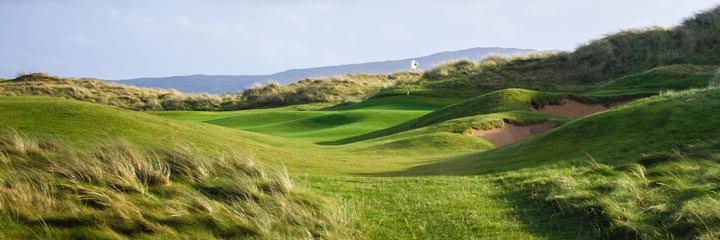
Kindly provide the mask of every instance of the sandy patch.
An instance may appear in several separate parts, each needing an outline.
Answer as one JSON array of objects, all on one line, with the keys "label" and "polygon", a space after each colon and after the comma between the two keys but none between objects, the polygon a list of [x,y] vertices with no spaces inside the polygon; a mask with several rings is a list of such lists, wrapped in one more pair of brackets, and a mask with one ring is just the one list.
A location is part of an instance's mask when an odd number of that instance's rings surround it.
[{"label": "sandy patch", "polygon": [[492,143],[497,147],[503,146],[536,135],[560,125],[560,123],[555,121],[547,121],[549,122],[524,126],[517,125],[505,122],[503,126],[501,127],[488,130],[480,129],[471,129],[470,135],[482,138]]},{"label": "sandy patch", "polygon": [[624,101],[606,104],[591,104],[583,103],[573,100],[565,99],[562,104],[556,105],[547,105],[539,109],[534,109],[534,111],[549,114],[561,116],[573,119],[577,119],[588,115],[603,111],[613,107],[618,106],[629,102],[631,101]]}]

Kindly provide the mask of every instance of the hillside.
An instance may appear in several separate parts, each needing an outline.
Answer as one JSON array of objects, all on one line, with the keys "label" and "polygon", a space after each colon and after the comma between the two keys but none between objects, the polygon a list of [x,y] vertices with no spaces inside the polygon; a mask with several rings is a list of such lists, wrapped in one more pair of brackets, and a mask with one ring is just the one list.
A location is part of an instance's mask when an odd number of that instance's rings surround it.
[{"label": "hillside", "polygon": [[[363,231],[374,237],[407,237],[410,233],[429,237],[448,234],[459,237],[471,235],[490,238],[501,236],[569,238],[588,223],[585,238],[654,238],[660,236],[687,238],[714,236],[716,216],[713,212],[703,212],[699,206],[714,206],[717,197],[712,190],[718,187],[713,177],[718,165],[716,139],[720,138],[717,126],[718,89],[701,89],[678,92],[665,92],[659,96],[639,100],[576,119],[572,119],[541,113],[532,105],[561,106],[554,99],[564,99],[567,95],[511,89],[490,94],[492,101],[478,99],[441,108],[424,116],[443,116],[453,113],[452,117],[441,117],[426,126],[359,142],[335,146],[305,146],[303,150],[325,155],[330,148],[346,159],[346,163],[323,160],[332,165],[325,173],[350,170],[373,176],[369,178],[345,177],[326,177],[319,173],[299,179],[318,191],[340,199],[353,199],[347,206],[363,210],[362,222],[387,222],[389,226],[367,225]],[[240,111],[229,116],[208,118],[204,121],[222,126],[252,130],[257,125],[290,124],[286,130],[258,127],[257,131],[304,141],[327,137],[326,131],[331,129],[341,136],[357,136],[350,125],[333,121],[311,121],[317,113],[283,110],[268,109],[245,115]],[[505,146],[494,146],[481,138],[468,136],[471,129],[500,129],[506,124],[531,125],[555,120],[560,124],[553,129]],[[382,101],[392,107],[397,97],[370,99],[371,104],[360,105],[344,110],[330,110],[328,114],[364,114]],[[465,222],[461,216],[451,212],[469,209],[483,218],[504,223],[502,230],[478,220]],[[524,230],[512,228],[513,224],[504,219],[506,207],[514,208]],[[690,197],[662,198],[666,192],[688,193]],[[407,229],[428,224],[440,232]],[[455,200],[443,200],[436,197],[464,193]],[[355,123],[369,124],[372,119],[353,119]],[[391,122],[375,125],[369,129],[393,126]],[[448,229],[445,221],[455,221],[460,224]],[[386,171],[396,167],[393,162],[401,163],[400,171]],[[421,104],[427,104],[428,98],[414,98]],[[399,178],[381,178],[399,175],[417,177]],[[558,224],[570,226],[576,229],[557,228]],[[431,221],[441,215],[444,223]],[[680,218],[678,222],[671,221],[667,215]],[[709,231],[701,222],[712,223]],[[402,221],[410,215],[417,221]],[[402,107],[387,111],[405,112]],[[610,198],[602,197],[607,193],[617,193]],[[678,166],[677,173],[665,171]],[[646,199],[642,204],[633,203],[637,199]],[[559,185],[568,180],[571,186]],[[362,166],[358,170],[348,165]]]},{"label": "hillside", "polygon": [[92,79],[83,79],[63,78],[40,73],[34,73],[20,76],[16,78],[0,82],[0,95],[5,96],[49,96],[102,104],[135,110],[221,110],[222,102],[237,97],[232,95],[218,96],[203,94],[185,94],[172,90],[139,88]]},{"label": "hillside", "polygon": [[241,93],[217,95],[201,94],[184,94],[174,90],[155,89],[134,87],[92,79],[83,79],[63,78],[40,73],[26,74],[10,80],[0,81],[0,96],[49,96],[70,99],[119,107],[134,110],[148,111],[167,110],[186,110],[217,111],[275,107],[310,103],[343,104],[361,101],[374,95],[384,89],[417,81],[421,73],[399,72],[388,75],[372,75],[362,74],[338,76],[314,79],[307,79],[294,83],[283,85],[273,82],[269,82],[265,85],[257,84]]},{"label": "hillside", "polygon": [[484,152],[449,158],[445,161],[411,168],[394,174],[408,175],[449,174],[469,175],[502,173],[498,181],[508,188],[517,188],[518,194],[528,201],[544,202],[561,215],[584,216],[610,238],[715,238],[720,226],[720,215],[715,211],[720,197],[715,190],[720,186],[715,174],[720,170],[718,143],[720,139],[719,116],[720,89],[712,88],[669,93],[641,100],[568,123],[526,140]]},{"label": "hillside", "polygon": [[426,72],[423,79],[418,84],[425,88],[436,89],[476,89],[480,91],[484,89],[522,88],[551,91],[589,91],[596,84],[651,70],[657,67],[682,64],[703,67],[720,65],[720,25],[720,10],[716,7],[686,19],[678,26],[671,28],[661,28],[657,27],[622,31],[585,44],[570,52],[532,54],[521,57],[506,57],[496,56],[487,58],[479,62],[461,61],[438,66]]},{"label": "hillside", "polygon": [[[216,94],[240,92],[256,83],[261,83],[269,81],[275,81],[281,84],[288,84],[310,78],[321,78],[341,75],[366,74],[390,74],[395,72],[409,70],[409,63],[411,59],[341,65],[303,69],[293,69],[269,75],[198,75],[132,79],[118,80],[116,82],[140,87],[174,89],[186,93],[209,93]],[[473,48],[463,50],[443,52],[415,58],[421,63],[419,70],[429,69],[436,65],[452,60],[468,59],[473,60],[479,60],[492,54],[508,55],[527,54],[536,50],[508,48]]]},{"label": "hillside", "polygon": [[640,97],[641,95],[590,96],[561,93],[545,92],[520,89],[505,89],[492,92],[451,105],[395,126],[366,134],[336,141],[326,142],[322,144],[344,144],[376,138],[402,132],[435,124],[454,119],[492,113],[516,111],[538,111],[547,106],[561,105],[566,99],[575,102],[601,105],[624,101]]},{"label": "hillside", "polygon": [[332,203],[318,198],[295,186],[282,170],[265,168],[250,156],[282,155],[281,151],[260,142],[274,142],[274,146],[283,141],[262,136],[230,131],[216,126],[187,124],[120,109],[68,100],[32,97],[0,97],[0,111],[4,114],[0,121],[0,175],[3,183],[0,188],[1,236],[5,238],[111,238],[115,239],[184,237],[210,239],[243,238],[296,238],[300,236],[311,236],[315,238],[348,238],[353,232],[342,224],[344,220],[336,214]]}]

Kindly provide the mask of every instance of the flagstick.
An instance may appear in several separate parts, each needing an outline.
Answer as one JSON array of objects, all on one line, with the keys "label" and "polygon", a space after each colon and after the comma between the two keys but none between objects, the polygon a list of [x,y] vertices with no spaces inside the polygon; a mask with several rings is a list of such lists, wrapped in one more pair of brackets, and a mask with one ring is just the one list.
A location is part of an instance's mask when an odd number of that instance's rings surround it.
[{"label": "flagstick", "polygon": [[[410,82],[412,78],[411,74],[412,74],[419,64],[415,59],[413,59],[411,60],[410,73],[406,82],[407,91],[406,96],[410,97]],[[408,110],[408,103],[410,99],[408,98],[405,104],[405,110]]]}]

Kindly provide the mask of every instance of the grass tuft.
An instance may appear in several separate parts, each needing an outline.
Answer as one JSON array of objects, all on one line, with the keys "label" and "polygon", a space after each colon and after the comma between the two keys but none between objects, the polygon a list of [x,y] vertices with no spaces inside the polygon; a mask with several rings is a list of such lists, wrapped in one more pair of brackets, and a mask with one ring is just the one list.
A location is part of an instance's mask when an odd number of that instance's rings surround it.
[{"label": "grass tuft", "polygon": [[321,199],[306,197],[302,190],[294,188],[287,174],[268,171],[246,158],[233,155],[205,154],[191,147],[167,148],[141,150],[127,142],[100,142],[78,148],[49,139],[38,139],[9,129],[0,132],[0,218],[3,226],[22,226],[33,231],[15,232],[0,226],[0,232],[16,234],[10,236],[19,238],[36,237],[32,233],[40,233],[49,238],[73,238],[81,235],[91,238],[100,238],[104,236],[175,238],[179,236],[195,238],[302,238],[309,235],[315,238],[348,238],[354,233],[345,226],[331,203]]}]

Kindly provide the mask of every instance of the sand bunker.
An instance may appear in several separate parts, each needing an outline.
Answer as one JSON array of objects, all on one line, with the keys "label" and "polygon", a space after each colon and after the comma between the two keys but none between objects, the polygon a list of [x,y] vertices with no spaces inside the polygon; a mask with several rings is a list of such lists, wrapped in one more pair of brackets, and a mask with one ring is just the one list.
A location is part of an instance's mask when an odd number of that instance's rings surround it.
[{"label": "sand bunker", "polygon": [[558,126],[561,124],[555,121],[547,121],[549,122],[524,126],[517,125],[505,122],[503,126],[501,127],[488,130],[480,129],[471,129],[470,135],[482,138],[492,143],[497,147],[503,146],[538,134]]},{"label": "sand bunker", "polygon": [[539,109],[533,109],[537,112],[561,116],[573,119],[581,118],[582,117],[602,111],[606,110],[613,107],[624,104],[630,101],[625,101],[606,104],[591,104],[583,103],[573,100],[565,99],[562,104],[558,105],[547,105]]}]

